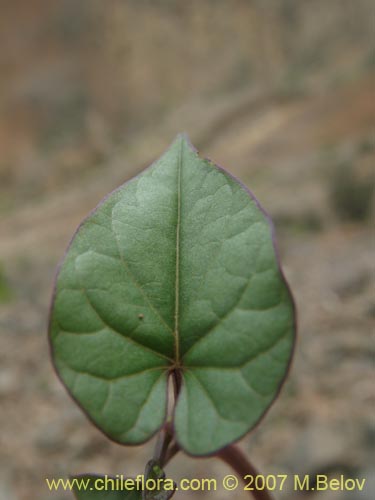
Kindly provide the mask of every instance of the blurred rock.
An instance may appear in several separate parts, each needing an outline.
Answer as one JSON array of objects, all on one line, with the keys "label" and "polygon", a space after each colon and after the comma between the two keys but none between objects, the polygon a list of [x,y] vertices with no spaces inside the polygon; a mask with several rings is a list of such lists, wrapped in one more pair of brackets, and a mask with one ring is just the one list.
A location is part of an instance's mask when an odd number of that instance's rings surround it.
[{"label": "blurred rock", "polygon": [[18,386],[18,381],[16,373],[14,369],[7,369],[9,370],[0,372],[0,397],[6,396],[10,395],[16,391]]},{"label": "blurred rock", "polygon": [[371,270],[361,271],[353,270],[349,270],[351,273],[351,275],[345,274],[342,275],[340,280],[334,287],[335,292],[342,298],[349,297],[360,293],[368,287],[371,282]]},{"label": "blurred rock", "polygon": [[60,452],[66,447],[66,438],[64,430],[62,426],[54,422],[52,422],[47,424],[42,427],[35,430],[35,435],[33,439],[35,445],[40,451],[45,452],[53,453]]},{"label": "blurred rock", "polygon": [[300,474],[313,474],[322,472],[333,467],[339,468],[352,465],[353,457],[351,457],[349,451],[353,437],[345,433],[342,429],[322,423],[312,423],[299,433],[295,433],[295,442],[291,446],[287,456],[286,463],[290,469]]}]

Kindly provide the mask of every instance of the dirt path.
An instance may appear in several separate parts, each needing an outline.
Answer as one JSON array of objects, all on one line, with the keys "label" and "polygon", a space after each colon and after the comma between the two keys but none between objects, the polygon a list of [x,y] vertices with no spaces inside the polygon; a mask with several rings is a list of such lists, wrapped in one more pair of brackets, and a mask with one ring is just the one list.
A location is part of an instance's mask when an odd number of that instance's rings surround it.
[{"label": "dirt path", "polygon": [[[304,176],[311,177],[310,170],[315,159],[313,153],[329,145],[354,140],[372,132],[375,122],[375,78],[370,78],[362,82],[356,83],[338,92],[289,100],[270,98],[257,99],[253,96],[243,98],[234,108],[225,110],[222,115],[213,117],[211,122],[205,124],[199,144],[204,154],[217,159],[236,175],[248,177],[264,167],[268,169],[266,182],[273,178]],[[26,247],[29,251],[37,251],[41,244],[60,245],[68,239],[73,229],[104,195],[140,169],[136,166],[147,164],[147,156],[139,153],[128,158],[119,151],[110,161],[103,173],[87,180],[77,180],[62,191],[46,197],[39,202],[4,216],[0,220],[0,259],[4,260],[13,255],[23,253]],[[289,198],[282,186],[278,186],[279,198]],[[147,137],[142,139],[147,144]]]}]

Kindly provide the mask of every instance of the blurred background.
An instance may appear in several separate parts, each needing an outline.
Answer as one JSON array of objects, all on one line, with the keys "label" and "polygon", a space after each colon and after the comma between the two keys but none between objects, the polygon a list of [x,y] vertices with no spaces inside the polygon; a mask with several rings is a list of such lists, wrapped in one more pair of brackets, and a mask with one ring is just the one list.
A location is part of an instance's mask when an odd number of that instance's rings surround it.
[{"label": "blurred background", "polygon": [[[375,444],[373,338],[375,319],[373,203],[375,148],[375,9],[372,0],[189,0],[89,0],[0,0],[0,500],[69,499],[69,492],[48,492],[44,479],[85,472],[137,475],[152,452],[153,442],[139,448],[125,448],[109,442],[74,405],[52,371],[47,345],[46,324],[55,268],[78,223],[105,194],[136,173],[162,153],[179,131],[186,131],[200,151],[242,179],[258,197],[275,222],[282,261],[296,298],[299,314],[299,339],[291,373],[280,397],[259,427],[240,444],[263,473],[348,475],[368,478],[364,493],[310,493],[309,498],[351,500],[373,499],[375,488],[371,457]],[[230,470],[213,459],[194,461],[181,455],[167,468],[171,477],[222,477]],[[182,493],[176,498],[246,499],[245,493]],[[286,490],[275,497],[292,500],[306,496]]]}]

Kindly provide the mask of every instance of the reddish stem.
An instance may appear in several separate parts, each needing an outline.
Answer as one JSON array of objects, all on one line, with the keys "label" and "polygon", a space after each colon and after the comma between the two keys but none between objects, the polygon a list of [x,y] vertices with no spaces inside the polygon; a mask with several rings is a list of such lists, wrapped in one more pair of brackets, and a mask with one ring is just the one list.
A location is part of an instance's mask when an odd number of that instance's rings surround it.
[{"label": "reddish stem", "polygon": [[180,451],[180,448],[178,444],[174,442],[173,441],[170,447],[169,447],[165,456],[164,465],[167,465],[172,458]]},{"label": "reddish stem", "polygon": [[169,459],[169,457],[167,461],[166,459],[168,455],[168,450],[171,443],[173,439],[173,432],[170,424],[168,422],[164,428],[160,431],[156,445],[154,453],[154,460],[158,461],[161,467],[163,467]]},{"label": "reddish stem", "polygon": [[177,401],[177,399],[181,388],[182,380],[181,370],[175,368],[172,372],[173,382],[174,391],[175,405]]},{"label": "reddish stem", "polygon": [[[259,475],[259,474],[255,467],[249,462],[247,458],[240,449],[233,445],[229,445],[218,453],[217,456],[219,458],[230,466],[238,475],[246,485],[249,481],[245,479],[244,480],[245,476],[255,476]],[[255,490],[253,491],[249,491],[250,495],[252,496],[257,500],[273,500],[272,496],[266,489],[260,490]]]}]

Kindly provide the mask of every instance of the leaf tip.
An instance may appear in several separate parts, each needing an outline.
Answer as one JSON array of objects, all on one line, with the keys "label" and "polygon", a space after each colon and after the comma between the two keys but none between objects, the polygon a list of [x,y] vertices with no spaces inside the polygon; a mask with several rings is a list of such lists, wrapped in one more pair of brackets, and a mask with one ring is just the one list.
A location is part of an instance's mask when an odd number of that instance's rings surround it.
[{"label": "leaf tip", "polygon": [[173,145],[182,145],[196,152],[196,148],[192,145],[190,138],[187,132],[181,132],[179,133],[178,133],[174,141],[173,140]]}]

